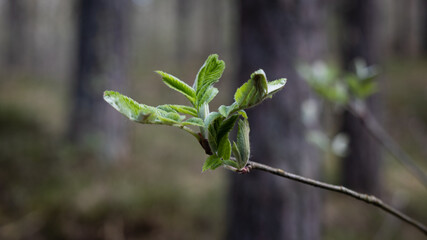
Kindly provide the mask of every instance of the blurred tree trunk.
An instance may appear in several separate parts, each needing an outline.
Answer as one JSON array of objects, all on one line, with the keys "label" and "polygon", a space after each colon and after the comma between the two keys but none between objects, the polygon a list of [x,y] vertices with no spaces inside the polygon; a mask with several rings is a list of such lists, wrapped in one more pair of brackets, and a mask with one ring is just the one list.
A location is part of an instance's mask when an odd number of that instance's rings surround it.
[{"label": "blurred tree trunk", "polygon": [[25,0],[7,0],[5,8],[5,19],[7,30],[5,41],[5,47],[4,62],[6,67],[10,70],[19,70],[16,68],[23,68],[27,64],[28,48],[28,14],[28,10]]},{"label": "blurred tree trunk", "polygon": [[[296,0],[284,1],[240,0],[240,29],[239,36],[240,56],[240,67],[238,78],[242,81],[246,81],[252,72],[260,68],[264,69],[270,81],[285,76],[289,80],[284,90],[262,105],[248,111],[251,124],[251,132],[252,160],[261,162],[309,177],[319,178],[320,156],[313,146],[308,143],[305,138],[306,133],[318,127],[317,119],[304,123],[302,116],[302,106],[307,100],[316,103],[309,88],[296,72],[295,66],[299,61],[310,62],[321,57],[326,52],[325,17],[325,3],[321,1],[300,1]],[[228,220],[227,239],[290,239],[313,240],[320,239],[320,198],[318,189],[276,177],[272,175],[255,171],[247,175],[232,174],[228,198]]]},{"label": "blurred tree trunk", "polygon": [[181,63],[186,61],[188,57],[188,51],[190,50],[189,46],[190,30],[189,23],[190,25],[189,19],[191,11],[191,4],[190,0],[178,0],[177,2],[176,17],[177,15],[176,24],[177,24],[176,29],[177,30],[176,34],[177,48],[176,52],[177,62]]},{"label": "blurred tree trunk", "polygon": [[[344,1],[340,7],[341,17],[343,22],[342,37],[343,35],[341,55],[345,70],[354,71],[354,59],[359,58],[364,59],[368,65],[379,64],[380,62],[381,47],[379,21],[381,16],[379,6],[379,1],[375,0],[364,0],[360,1]],[[352,116],[349,112],[344,112],[343,119],[342,131],[348,134],[350,140],[348,156],[344,157],[342,167],[342,180],[344,185],[359,191],[370,193],[379,193],[380,189],[380,179],[381,157],[380,146],[369,134],[356,118]],[[372,96],[367,101],[367,106],[370,111],[374,113],[379,113],[379,101],[378,96]],[[379,116],[379,114],[374,115]]]},{"label": "blurred tree trunk", "polygon": [[113,0],[79,0],[77,7],[78,14],[77,21],[77,53],[76,70],[73,82],[73,86],[71,122],[69,130],[69,137],[75,143],[85,148],[99,157],[110,159],[122,157],[127,153],[127,139],[126,122],[120,114],[103,101],[103,91],[107,89],[122,91],[128,87],[127,75],[129,30],[130,16],[130,0],[117,1]]}]

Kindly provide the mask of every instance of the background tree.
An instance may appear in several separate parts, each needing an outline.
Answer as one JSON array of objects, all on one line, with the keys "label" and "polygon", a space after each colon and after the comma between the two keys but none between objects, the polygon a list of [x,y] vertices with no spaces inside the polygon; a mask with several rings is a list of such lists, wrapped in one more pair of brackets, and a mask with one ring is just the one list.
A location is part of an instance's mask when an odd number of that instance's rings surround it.
[{"label": "background tree", "polygon": [[103,90],[111,88],[125,90],[128,85],[127,76],[128,50],[130,14],[130,1],[100,0],[79,0],[77,7],[78,14],[77,21],[77,53],[76,70],[73,83],[73,106],[70,119],[69,137],[74,142],[89,148],[101,157],[115,158],[125,155],[127,151],[127,138],[126,123],[110,109],[106,106],[102,98]]},{"label": "background tree", "polygon": [[30,5],[27,1],[23,0],[9,0],[5,2],[5,16],[4,20],[6,25],[10,27],[5,37],[5,51],[3,60],[8,69],[12,70],[19,67],[21,68],[28,64],[29,44],[29,24],[31,17],[29,16],[30,8],[29,10]]},{"label": "background tree", "polygon": [[[301,110],[302,104],[308,100],[314,101],[309,88],[296,72],[295,65],[300,61],[310,62],[324,56],[326,43],[324,30],[325,8],[323,1],[279,1],[241,0],[239,4],[240,8],[240,30],[239,34],[240,58],[240,68],[238,75],[241,81],[258,67],[264,69],[270,81],[283,76],[288,77],[287,89],[275,96],[275,100],[259,108],[249,111],[251,121],[252,159],[310,177],[319,178],[319,155],[305,139],[306,132],[317,127],[316,120],[307,125],[303,123]],[[227,239],[320,239],[320,198],[317,190],[255,172],[247,176],[231,176],[227,212],[229,221],[227,235]]]},{"label": "background tree", "polygon": [[[341,57],[344,68],[349,71],[354,71],[354,59],[359,58],[364,59],[368,65],[379,64],[381,51],[380,42],[380,29],[378,28],[381,15],[379,9],[379,1],[375,0],[366,0],[362,1],[348,1],[340,2],[340,9],[342,24],[341,35],[342,33]],[[342,180],[344,185],[359,191],[370,193],[378,193],[380,186],[380,176],[381,160],[380,147],[356,118],[346,111],[343,115],[342,131],[348,135],[350,140],[348,155],[343,159],[342,168]],[[375,113],[379,113],[379,96],[373,96],[367,100],[367,106],[370,111]]]}]

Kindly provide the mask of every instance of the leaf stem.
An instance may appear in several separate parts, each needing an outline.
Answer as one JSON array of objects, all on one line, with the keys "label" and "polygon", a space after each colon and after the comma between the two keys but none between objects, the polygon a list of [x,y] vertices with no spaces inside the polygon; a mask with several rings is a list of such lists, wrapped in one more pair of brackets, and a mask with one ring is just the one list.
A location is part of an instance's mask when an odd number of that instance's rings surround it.
[{"label": "leaf stem", "polygon": [[[278,176],[296,181],[305,184],[324,189],[331,191],[337,192],[352,197],[356,199],[373,205],[380,208],[386,212],[395,216],[405,222],[413,226],[423,233],[423,234],[427,235],[427,227],[421,223],[415,220],[387,204],[382,202],[380,199],[372,195],[363,194],[344,187],[342,186],[334,185],[322,182],[290,173],[278,168],[274,168],[267,165],[252,161],[249,161],[246,167],[248,170],[253,169],[267,172]],[[242,170],[238,170],[234,168],[230,167],[225,167],[232,171],[242,173]]]},{"label": "leaf stem", "polygon": [[190,128],[182,125],[179,125],[178,127],[189,133],[195,137],[200,143],[201,139],[201,138],[199,134],[194,131]]}]

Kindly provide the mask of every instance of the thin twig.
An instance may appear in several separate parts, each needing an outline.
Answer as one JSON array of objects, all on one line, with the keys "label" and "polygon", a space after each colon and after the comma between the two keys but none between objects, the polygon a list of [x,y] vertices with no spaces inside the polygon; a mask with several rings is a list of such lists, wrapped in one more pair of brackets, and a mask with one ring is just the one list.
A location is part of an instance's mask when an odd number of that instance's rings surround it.
[{"label": "thin twig", "polygon": [[375,140],[379,143],[392,155],[413,175],[427,188],[427,175],[422,171],[420,167],[416,165],[414,161],[396,142],[381,126],[375,119],[371,113],[364,107],[363,111],[360,110],[352,104],[348,104],[347,109],[352,115],[356,117]]},{"label": "thin twig", "polygon": [[[316,187],[336,192],[341,193],[375,206],[378,207],[402,220],[415,227],[427,236],[427,227],[421,223],[415,220],[404,214],[392,207],[384,203],[376,197],[371,195],[363,194],[357,192],[344,187],[330,184],[303,177],[298,175],[286,172],[282,169],[270,167],[270,166],[255,162],[249,161],[246,168],[252,169],[259,170],[267,172],[286,178],[306,184]],[[236,169],[228,169],[234,171]]]}]

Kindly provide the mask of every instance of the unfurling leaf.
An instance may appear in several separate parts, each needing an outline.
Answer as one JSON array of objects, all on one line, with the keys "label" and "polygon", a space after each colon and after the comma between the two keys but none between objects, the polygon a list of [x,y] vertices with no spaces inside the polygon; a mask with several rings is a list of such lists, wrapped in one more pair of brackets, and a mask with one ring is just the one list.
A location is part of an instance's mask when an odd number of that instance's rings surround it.
[{"label": "unfurling leaf", "polygon": [[210,155],[206,160],[202,168],[202,172],[206,172],[204,171],[211,169],[209,170],[214,170],[223,164],[222,163],[221,159],[218,156],[214,155]]},{"label": "unfurling leaf", "polygon": [[235,155],[239,169],[244,168],[247,163],[249,159],[250,155],[250,151],[249,132],[250,131],[248,122],[245,118],[245,120],[239,120],[238,125],[237,140],[237,144],[233,142],[233,154]]},{"label": "unfurling leaf", "polygon": [[189,106],[181,105],[167,105],[179,113],[193,115],[191,116],[197,117],[197,110],[194,108]]},{"label": "unfurling leaf", "polygon": [[273,94],[277,92],[284,87],[286,83],[286,79],[279,79],[268,83],[264,70],[260,69],[251,74],[251,78],[237,90],[234,96],[235,101],[232,105],[228,106],[220,106],[219,112],[226,117],[235,112],[245,109],[250,108],[260,103],[267,98],[271,98]]},{"label": "unfurling leaf", "polygon": [[211,101],[216,94],[215,90],[211,90],[214,83],[218,82],[219,78],[221,78],[223,72],[225,68],[225,64],[224,61],[218,59],[218,54],[211,54],[207,59],[204,64],[200,69],[198,73],[195,81],[193,85],[193,89],[195,90],[196,98],[196,107],[198,108],[205,103]]},{"label": "unfurling leaf", "polygon": [[200,101],[201,104],[207,104],[211,101],[213,100],[213,99],[218,93],[219,92],[217,88],[213,87],[209,87],[201,98]]},{"label": "unfurling leaf", "polygon": [[231,160],[223,160],[223,164],[226,165],[233,167],[237,169],[239,168],[237,162],[233,160],[229,159]]},{"label": "unfurling leaf", "polygon": [[229,134],[224,135],[226,136],[221,137],[223,138],[219,141],[218,150],[218,156],[219,156],[224,160],[229,160],[231,155],[231,144],[229,138]]},{"label": "unfurling leaf", "polygon": [[194,106],[195,101],[196,93],[191,87],[184,82],[180,80],[174,76],[164,72],[160,71],[155,71],[160,75],[161,75],[163,82],[169,87],[185,95],[190,101]]},{"label": "unfurling leaf", "polygon": [[211,114],[210,112],[206,118],[205,117],[204,123],[206,128],[216,119],[221,117],[222,118],[221,114],[217,112],[211,112]]},{"label": "unfurling leaf", "polygon": [[190,118],[183,122],[182,121],[182,125],[191,125],[195,126],[204,127],[204,121],[202,119],[195,117],[191,118]]},{"label": "unfurling leaf", "polygon": [[284,78],[280,78],[282,79],[275,80],[271,82],[268,82],[268,96],[270,97],[275,93],[282,89],[285,85],[287,81],[288,80]]},{"label": "unfurling leaf", "polygon": [[[144,106],[138,103],[132,99],[117,92],[113,91],[105,91],[104,94],[104,100],[108,103],[118,111],[133,121],[137,121],[138,118],[140,114],[144,110]],[[152,113],[147,109],[145,112],[148,114]]]},{"label": "unfurling leaf", "polygon": [[148,106],[143,104],[138,103],[132,99],[117,92],[111,91],[104,91],[104,99],[117,110],[131,120],[137,122],[145,124],[153,124],[176,125],[181,125],[181,123],[185,118],[185,116],[178,114],[176,110],[172,107],[170,107],[174,105],[161,105],[157,107]]},{"label": "unfurling leaf", "polygon": [[237,119],[238,119],[238,115],[234,115],[229,118],[223,121],[217,131],[217,142],[219,143],[220,140],[230,132],[233,128]]},{"label": "unfurling leaf", "polygon": [[223,118],[221,117],[219,117],[212,120],[211,124],[209,124],[207,133],[208,137],[208,141],[212,152],[216,152],[218,148],[218,135],[217,133],[220,127],[223,120]]}]

